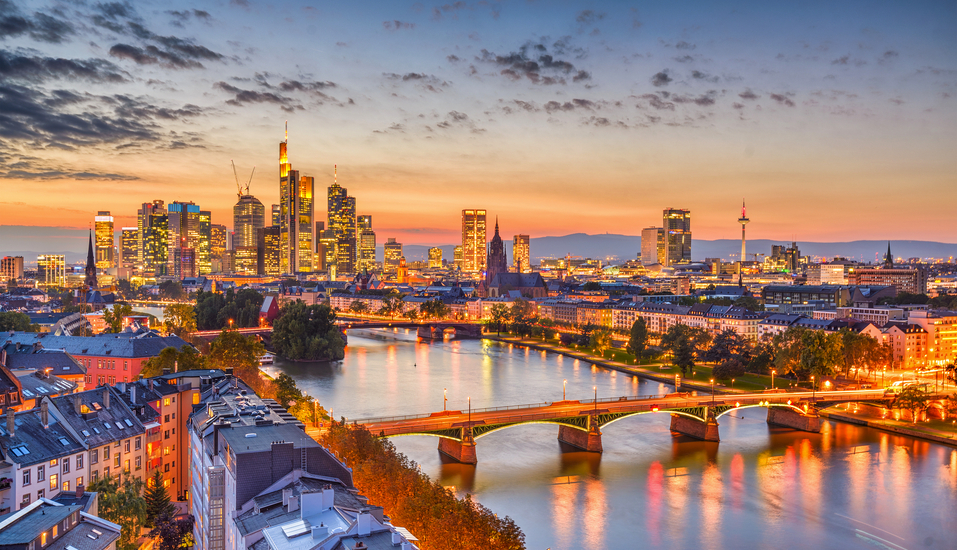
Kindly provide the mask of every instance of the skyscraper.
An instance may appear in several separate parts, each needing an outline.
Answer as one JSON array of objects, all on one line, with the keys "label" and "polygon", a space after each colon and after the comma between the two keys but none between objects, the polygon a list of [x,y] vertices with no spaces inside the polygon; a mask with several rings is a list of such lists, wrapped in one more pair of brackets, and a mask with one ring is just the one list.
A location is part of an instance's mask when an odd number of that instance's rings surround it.
[{"label": "skyscraper", "polygon": [[0,262],[0,277],[2,277],[2,282],[5,283],[12,279],[22,279],[24,275],[24,264],[22,256],[4,256]]},{"label": "skyscraper", "polygon": [[38,268],[37,275],[37,279],[39,286],[46,287],[59,287],[61,288],[65,286],[65,255],[58,255],[45,254],[37,256],[37,264]]},{"label": "skyscraper", "polygon": [[462,225],[463,271],[472,273],[484,271],[486,266],[486,210],[468,209],[462,211]]},{"label": "skyscraper", "polygon": [[276,204],[271,204],[271,217],[272,225],[276,226],[280,226],[281,214],[281,210],[280,205]]},{"label": "skyscraper", "polygon": [[212,224],[211,229],[211,238],[210,253],[212,261],[221,261],[223,252],[227,249],[227,230],[225,225],[221,224]]},{"label": "skyscraper", "polygon": [[300,177],[299,172],[291,168],[287,155],[288,129],[285,140],[280,143],[280,191],[279,218],[281,257],[281,269],[283,273],[311,272],[313,268],[313,213],[314,179],[310,177]]},{"label": "skyscraper", "polygon": [[358,270],[374,270],[376,263],[375,257],[376,247],[376,235],[372,227],[372,215],[361,215],[357,217],[358,243]]},{"label": "skyscraper", "polygon": [[131,272],[137,269],[138,255],[139,229],[136,227],[121,227],[120,254],[120,267]]},{"label": "skyscraper", "polygon": [[321,260],[318,270],[325,271],[330,274],[330,280],[334,280],[337,269],[338,243],[335,233],[332,229],[325,229],[320,233],[319,244],[317,250],[317,258]]},{"label": "skyscraper", "polygon": [[169,218],[168,213],[162,201],[155,201],[151,203],[145,203],[141,212],[140,226],[141,230],[141,253],[142,257],[141,268],[143,272],[158,277],[167,275],[169,264]]},{"label": "skyscraper", "polygon": [[441,268],[442,266],[443,252],[441,248],[437,247],[433,247],[428,250],[428,265],[430,269]]},{"label": "skyscraper", "polygon": [[663,210],[663,226],[665,233],[665,266],[670,266],[691,261],[691,251],[692,239],[690,210],[669,208]]},{"label": "skyscraper", "polygon": [[185,203],[176,201],[168,205],[168,243],[169,247],[168,260],[168,274],[177,278],[192,277],[197,276],[200,244],[200,207],[192,202]]},{"label": "skyscraper", "polygon": [[297,242],[296,247],[296,264],[297,272],[313,272],[314,248],[313,234],[314,228],[314,177],[302,176],[299,180],[296,199],[296,221],[298,225],[296,233]]},{"label": "skyscraper", "polygon": [[396,273],[403,255],[402,248],[402,244],[397,242],[395,238],[388,238],[386,243],[384,245],[384,252],[383,273]]},{"label": "skyscraper", "polygon": [[145,241],[149,228],[150,216],[160,211],[166,215],[166,209],[162,200],[155,200],[151,203],[143,203],[141,208],[137,212],[137,227],[139,232],[137,250],[138,248],[137,263],[137,269],[142,270],[146,269],[147,246]]},{"label": "skyscraper", "polygon": [[459,245],[454,248],[453,255],[453,261],[455,269],[461,271],[463,270],[464,263],[464,259],[463,246]]},{"label": "skyscraper", "polygon": [[265,219],[265,209],[262,203],[258,199],[251,195],[241,195],[238,201],[233,208],[234,246],[256,246],[257,234],[258,229],[264,227]]},{"label": "skyscraper", "polygon": [[334,184],[328,188],[328,227],[335,233],[337,240],[337,268],[339,272],[352,272],[355,268],[357,260],[357,232],[356,201],[354,197],[348,196],[347,189],[340,186],[337,182],[337,167],[334,167]]},{"label": "skyscraper", "polygon": [[513,236],[513,261],[516,271],[520,273],[531,273],[530,256],[530,235],[519,234]]},{"label": "skyscraper", "polygon": [[212,273],[211,266],[212,228],[211,217],[211,211],[200,211],[199,216],[199,238],[196,250],[197,264],[196,275],[206,275]]},{"label": "skyscraper", "polygon": [[107,269],[115,267],[116,263],[114,253],[115,242],[114,229],[114,220],[109,211],[99,211],[95,219],[95,260],[96,268],[101,269]]},{"label": "skyscraper", "polygon": [[276,276],[281,275],[280,266],[280,235],[278,226],[262,227],[257,232],[258,236],[257,255],[257,266],[256,271],[259,275]]},{"label": "skyscraper", "polygon": [[659,227],[649,227],[643,229],[641,233],[641,261],[642,265],[648,265],[659,264],[664,265],[665,261],[665,232],[663,228]]}]

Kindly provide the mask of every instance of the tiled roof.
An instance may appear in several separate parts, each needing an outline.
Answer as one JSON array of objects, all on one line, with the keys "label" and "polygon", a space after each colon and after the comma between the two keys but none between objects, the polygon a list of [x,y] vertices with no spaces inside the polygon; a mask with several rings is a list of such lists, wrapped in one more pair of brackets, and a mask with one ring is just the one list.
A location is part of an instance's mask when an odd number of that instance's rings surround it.
[{"label": "tiled roof", "polygon": [[[96,447],[132,437],[145,432],[143,425],[137,417],[125,404],[115,388],[108,386],[102,386],[95,389],[64,396],[50,398],[59,412],[79,436],[85,438],[88,447]],[[105,392],[109,392],[109,407],[105,406]],[[76,404],[80,404],[80,412],[77,411]]]},{"label": "tiled roof", "polygon": [[[0,547],[11,545],[26,544],[34,540],[40,533],[49,529],[58,524],[80,509],[80,506],[60,506],[48,503],[41,500],[38,506],[20,515],[16,521],[0,530]],[[0,516],[1,523],[26,510],[22,510],[18,512],[13,512]]]},{"label": "tiled roof", "polygon": [[7,432],[6,416],[4,415],[0,424],[0,447],[6,460],[25,466],[41,463],[63,456],[84,451],[84,446],[72,436],[67,427],[59,422],[53,414],[49,414],[47,428],[43,428],[39,407],[30,410],[15,413],[14,432],[12,436]]},{"label": "tiled roof", "polygon": [[47,333],[33,333],[17,332],[10,335],[0,335],[0,339],[31,346],[38,341],[45,350],[63,350],[74,356],[108,356],[126,358],[148,358],[156,356],[166,347],[172,347],[180,349],[183,345],[191,345],[178,336],[132,337],[125,335],[117,334],[103,335],[94,337],[72,336],[58,336]]}]

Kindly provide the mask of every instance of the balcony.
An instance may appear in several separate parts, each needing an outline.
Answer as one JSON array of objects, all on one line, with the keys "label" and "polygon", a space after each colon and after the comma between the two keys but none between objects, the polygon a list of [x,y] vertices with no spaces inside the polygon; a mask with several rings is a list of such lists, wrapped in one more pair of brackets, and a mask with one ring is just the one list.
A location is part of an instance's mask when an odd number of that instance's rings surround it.
[{"label": "balcony", "polygon": [[0,491],[3,491],[11,488],[12,487],[13,479],[9,478],[0,478]]}]

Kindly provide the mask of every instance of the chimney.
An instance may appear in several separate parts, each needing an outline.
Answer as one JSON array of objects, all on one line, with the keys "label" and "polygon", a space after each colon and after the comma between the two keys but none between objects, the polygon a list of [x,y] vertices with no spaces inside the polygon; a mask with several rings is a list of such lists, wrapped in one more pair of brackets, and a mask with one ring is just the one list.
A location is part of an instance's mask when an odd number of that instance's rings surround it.
[{"label": "chimney", "polygon": [[40,406],[40,412],[41,422],[44,429],[47,429],[49,426],[49,401],[46,399],[42,399]]},{"label": "chimney", "polygon": [[287,513],[292,512],[299,510],[299,498],[295,496],[290,496],[287,506]]},{"label": "chimney", "polygon": [[320,540],[325,539],[328,534],[328,527],[324,526],[321,522],[320,525],[311,527],[312,538],[315,540]]},{"label": "chimney", "polygon": [[15,432],[15,413],[13,407],[6,408],[6,424],[7,432],[10,437],[13,437]]},{"label": "chimney", "polygon": [[357,516],[357,536],[368,536],[371,532],[371,521],[372,517],[367,508],[359,512]]},{"label": "chimney", "polygon": [[413,546],[411,542],[403,542],[401,546],[401,550],[413,550]]},{"label": "chimney", "polygon": [[403,540],[402,535],[397,532],[398,531],[393,531],[391,534],[392,545],[394,546],[398,546],[399,544],[403,542]]},{"label": "chimney", "polygon": [[76,498],[78,499],[82,497],[84,493],[85,489],[83,482],[76,485]]},{"label": "chimney", "polygon": [[103,390],[103,405],[104,409],[110,409],[110,391],[109,386],[105,386]]},{"label": "chimney", "polygon": [[80,414],[81,412],[81,408],[82,400],[80,395],[78,394],[77,394],[73,396],[73,402],[74,410],[76,414]]},{"label": "chimney", "polygon": [[322,511],[333,507],[334,503],[334,491],[331,485],[328,484],[322,487],[322,498],[321,505]]},{"label": "chimney", "polygon": [[131,403],[135,405],[136,403],[136,389],[137,385],[136,383],[132,383],[130,387],[130,389]]},{"label": "chimney", "polygon": [[282,504],[285,508],[289,505],[289,501],[292,496],[292,488],[287,488],[282,490]]}]

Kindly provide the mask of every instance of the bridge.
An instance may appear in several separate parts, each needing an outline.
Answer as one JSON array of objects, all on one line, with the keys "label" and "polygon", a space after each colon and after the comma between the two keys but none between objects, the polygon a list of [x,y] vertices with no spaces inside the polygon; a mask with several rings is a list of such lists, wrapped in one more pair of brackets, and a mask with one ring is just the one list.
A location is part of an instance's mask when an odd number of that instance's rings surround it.
[{"label": "bridge", "polygon": [[475,440],[499,430],[532,423],[557,424],[559,441],[584,451],[602,452],[602,430],[615,422],[634,415],[664,413],[670,415],[672,431],[705,441],[719,442],[718,418],[733,411],[748,408],[767,408],[767,423],[816,433],[821,430],[818,410],[842,403],[855,402],[885,403],[893,399],[894,395],[886,395],[883,389],[866,390],[811,392],[773,392],[695,396],[685,393],[648,396],[627,396],[576,401],[572,400],[480,409],[445,411],[428,414],[360,419],[353,420],[381,437],[420,435],[439,437],[438,451],[461,463],[476,464]]},{"label": "bridge", "polygon": [[398,321],[377,320],[371,321],[340,318],[336,321],[342,327],[347,329],[364,328],[413,328],[417,330],[417,336],[426,339],[443,339],[446,333],[453,332],[456,338],[482,338],[482,324],[459,321],[406,321],[402,320]]}]

